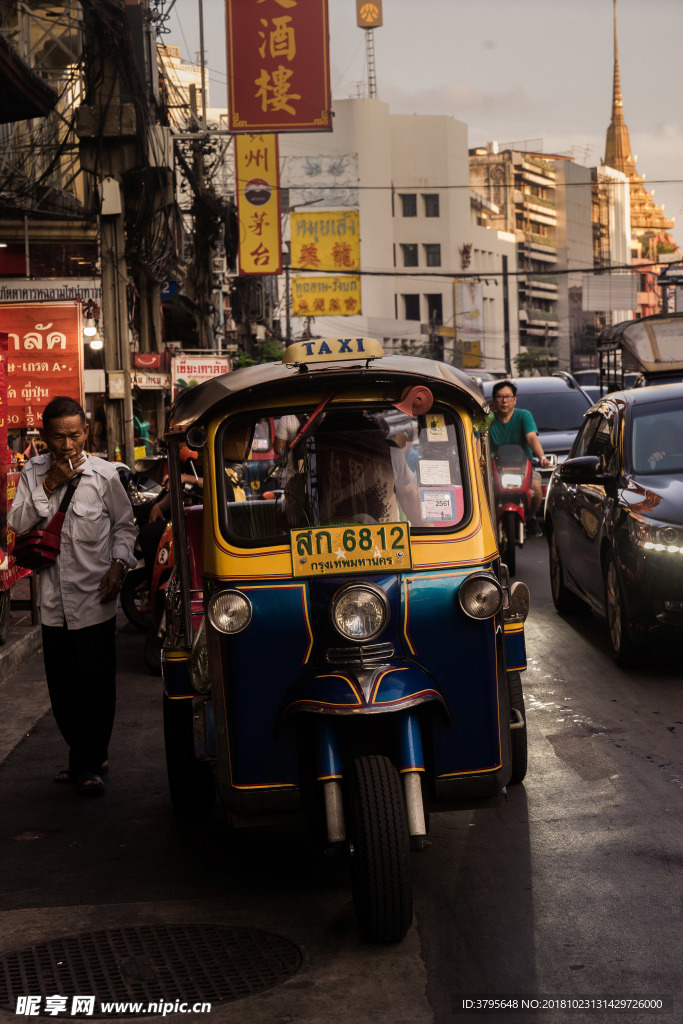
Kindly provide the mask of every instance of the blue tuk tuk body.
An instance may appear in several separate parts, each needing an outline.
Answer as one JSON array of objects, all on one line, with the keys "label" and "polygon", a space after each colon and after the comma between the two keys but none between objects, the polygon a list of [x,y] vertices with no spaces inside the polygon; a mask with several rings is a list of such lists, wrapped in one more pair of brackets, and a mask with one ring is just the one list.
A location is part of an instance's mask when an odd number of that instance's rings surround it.
[{"label": "blue tuk tuk body", "polygon": [[[172,494],[180,487],[172,452],[185,442],[202,450],[205,507],[183,510],[179,499],[172,510],[178,565],[166,599],[170,631],[162,654],[165,730],[171,795],[178,810],[194,808],[218,794],[236,825],[274,821],[323,807],[328,843],[349,848],[354,899],[361,931],[377,941],[401,939],[412,919],[409,854],[427,833],[427,812],[499,804],[509,782],[520,782],[526,772],[526,728],[520,673],[525,668],[524,627],[529,595],[523,583],[511,588],[496,547],[485,437],[487,405],[470,378],[445,364],[409,357],[386,357],[371,339],[326,339],[285,354],[284,362],[237,371],[183,392],[173,407],[168,435]],[[231,502],[225,471],[239,464],[248,475],[251,438],[264,419],[280,424],[282,452],[271,478],[260,482],[258,500]]]}]

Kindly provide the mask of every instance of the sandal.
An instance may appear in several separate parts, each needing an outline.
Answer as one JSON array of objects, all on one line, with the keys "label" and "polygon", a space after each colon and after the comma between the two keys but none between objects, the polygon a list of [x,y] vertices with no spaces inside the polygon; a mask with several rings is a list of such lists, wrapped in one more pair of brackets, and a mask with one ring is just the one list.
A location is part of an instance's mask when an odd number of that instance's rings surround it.
[{"label": "sandal", "polygon": [[104,784],[101,777],[97,774],[93,773],[80,773],[77,778],[77,789],[79,794],[86,796],[95,796],[102,795],[105,790]]},{"label": "sandal", "polygon": [[[60,784],[70,784],[76,781],[73,772],[67,768],[59,771],[54,777],[54,782]],[[107,773],[109,769],[109,761],[104,761],[99,768],[99,774],[103,775]]]}]

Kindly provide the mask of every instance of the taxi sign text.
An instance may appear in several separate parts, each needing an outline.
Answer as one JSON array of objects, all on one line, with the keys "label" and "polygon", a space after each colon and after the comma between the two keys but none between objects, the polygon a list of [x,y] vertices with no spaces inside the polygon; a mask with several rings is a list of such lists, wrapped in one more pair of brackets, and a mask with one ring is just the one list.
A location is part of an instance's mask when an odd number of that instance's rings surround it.
[{"label": "taxi sign text", "polygon": [[293,575],[297,577],[370,572],[394,572],[412,568],[408,523],[384,523],[368,525],[348,525],[291,530],[291,544]]},{"label": "taxi sign text", "polygon": [[327,338],[294,343],[287,348],[283,356],[283,363],[288,364],[307,362],[320,362],[363,358],[368,359],[384,357],[384,351],[381,344],[374,338]]}]

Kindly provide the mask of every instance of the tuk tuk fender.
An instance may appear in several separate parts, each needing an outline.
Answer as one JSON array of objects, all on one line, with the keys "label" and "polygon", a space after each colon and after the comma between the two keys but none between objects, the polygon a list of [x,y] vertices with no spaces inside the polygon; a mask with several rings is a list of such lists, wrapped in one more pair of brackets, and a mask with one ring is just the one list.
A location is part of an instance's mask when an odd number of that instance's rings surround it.
[{"label": "tuk tuk fender", "polygon": [[[342,760],[336,735],[338,722],[330,717],[322,717],[317,724],[316,743],[318,762],[318,779],[323,785],[328,841],[333,844],[346,840],[342,787],[341,782],[343,774]],[[398,720],[398,736],[400,756],[399,771],[402,776],[409,834],[413,837],[426,835],[426,826],[420,774],[424,772],[422,741],[418,717],[409,710],[401,713]]]},{"label": "tuk tuk fender", "polygon": [[303,672],[287,692],[278,717],[278,729],[291,714],[308,712],[330,715],[351,715],[393,712],[428,702],[436,702],[450,719],[448,707],[433,678],[413,662],[362,670],[346,668],[342,671],[324,672],[313,669]]},{"label": "tuk tuk fender", "polygon": [[190,680],[189,665],[190,651],[185,647],[164,647],[161,653],[161,669],[164,691],[169,698],[193,697],[195,693]]}]

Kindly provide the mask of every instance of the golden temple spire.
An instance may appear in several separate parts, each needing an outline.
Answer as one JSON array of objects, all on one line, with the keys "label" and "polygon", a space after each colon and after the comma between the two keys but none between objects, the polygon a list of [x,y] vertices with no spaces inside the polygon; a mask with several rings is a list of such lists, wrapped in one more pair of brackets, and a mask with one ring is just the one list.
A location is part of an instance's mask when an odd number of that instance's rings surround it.
[{"label": "golden temple spire", "polygon": [[605,164],[629,176],[635,168],[635,161],[631,152],[629,133],[624,120],[618,56],[617,12],[617,0],[613,0],[614,20],[614,61],[613,84],[612,119],[606,134]]}]

